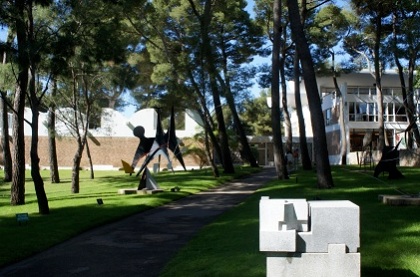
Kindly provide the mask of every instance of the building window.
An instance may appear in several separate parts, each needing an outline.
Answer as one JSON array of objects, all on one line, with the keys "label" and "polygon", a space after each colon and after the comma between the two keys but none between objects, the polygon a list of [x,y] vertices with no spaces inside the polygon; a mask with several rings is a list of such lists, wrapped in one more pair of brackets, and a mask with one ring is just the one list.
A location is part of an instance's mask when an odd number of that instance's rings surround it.
[{"label": "building window", "polygon": [[355,103],[353,102],[348,102],[349,116],[349,121],[355,121]]},{"label": "building window", "polygon": [[326,118],[325,122],[326,120],[326,125],[330,125],[331,124],[332,116],[332,112],[331,108],[330,108],[326,110]]},{"label": "building window", "polygon": [[395,121],[407,121],[407,118],[405,108],[403,105],[404,104],[395,103]]},{"label": "building window", "polygon": [[367,108],[366,115],[367,121],[372,122],[376,121],[377,113],[378,113],[377,110],[376,103],[369,103],[367,104]]},{"label": "building window", "polygon": [[350,102],[348,103],[349,111],[349,121],[362,121],[373,122],[377,120],[377,115],[378,113],[376,103],[354,102]]}]

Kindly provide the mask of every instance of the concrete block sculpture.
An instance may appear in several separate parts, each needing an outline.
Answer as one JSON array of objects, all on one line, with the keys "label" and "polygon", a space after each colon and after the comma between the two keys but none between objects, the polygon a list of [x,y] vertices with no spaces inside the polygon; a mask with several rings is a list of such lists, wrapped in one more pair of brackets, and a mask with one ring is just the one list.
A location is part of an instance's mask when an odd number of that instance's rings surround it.
[{"label": "concrete block sculpture", "polygon": [[358,251],[360,246],[360,232],[359,207],[350,201],[306,201],[306,199],[272,199],[263,196],[260,201],[260,251],[265,252],[267,256],[267,277],[280,276],[329,276],[339,277],[360,276],[360,255]]}]

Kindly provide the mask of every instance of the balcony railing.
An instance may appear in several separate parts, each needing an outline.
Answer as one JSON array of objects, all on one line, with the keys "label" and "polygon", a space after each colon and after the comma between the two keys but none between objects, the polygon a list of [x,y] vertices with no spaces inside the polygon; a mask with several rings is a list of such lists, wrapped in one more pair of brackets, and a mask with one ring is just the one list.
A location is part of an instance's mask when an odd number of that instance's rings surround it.
[{"label": "balcony railing", "polygon": [[[376,122],[379,120],[378,119],[377,115],[357,114],[353,113],[349,113],[349,121],[354,122]],[[408,122],[408,117],[404,114],[398,114],[392,115],[394,114],[388,114],[390,115],[385,114],[384,117],[384,121],[387,122]]]}]

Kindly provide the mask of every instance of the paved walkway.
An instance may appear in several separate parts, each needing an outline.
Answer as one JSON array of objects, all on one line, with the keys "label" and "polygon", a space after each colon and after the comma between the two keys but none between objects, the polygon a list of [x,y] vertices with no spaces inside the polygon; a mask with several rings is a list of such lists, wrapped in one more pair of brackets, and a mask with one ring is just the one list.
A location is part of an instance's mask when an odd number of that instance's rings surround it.
[{"label": "paved walkway", "polygon": [[248,196],[267,182],[275,177],[275,168],[265,168],[262,172],[241,180],[223,185],[217,188],[181,199],[164,206],[134,215],[120,221],[91,230],[32,257],[7,267],[0,269],[0,276],[29,276],[33,277],[40,276],[44,277],[55,276],[82,276],[86,277],[95,276],[138,276],[151,277],[158,276],[163,267],[182,246],[186,244],[199,229],[214,220],[217,216],[241,202]]}]

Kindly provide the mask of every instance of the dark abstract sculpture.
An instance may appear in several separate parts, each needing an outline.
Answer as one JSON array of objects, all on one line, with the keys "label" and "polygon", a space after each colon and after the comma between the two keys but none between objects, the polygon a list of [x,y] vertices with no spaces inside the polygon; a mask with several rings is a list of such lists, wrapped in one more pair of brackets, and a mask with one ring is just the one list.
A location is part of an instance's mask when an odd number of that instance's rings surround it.
[{"label": "dark abstract sculpture", "polygon": [[183,160],[182,154],[180,150],[178,140],[175,134],[175,126],[174,109],[172,106],[170,124],[168,131],[164,134],[161,122],[160,113],[157,109],[158,116],[157,121],[156,134],[155,138],[149,138],[145,137],[145,129],[141,126],[134,127],[133,134],[140,139],[140,142],[133,159],[131,166],[132,169],[134,169],[140,159],[146,156],[145,160],[142,165],[139,172],[137,173],[137,177],[144,170],[153,158],[157,155],[163,155],[167,160],[169,164],[171,163],[168,152],[168,148],[172,151],[177,159],[185,170],[186,170],[185,164]]},{"label": "dark abstract sculpture", "polygon": [[384,172],[388,172],[389,174],[388,178],[391,179],[399,179],[404,177],[401,172],[397,169],[397,162],[399,159],[399,152],[398,147],[400,143],[399,141],[398,143],[395,147],[389,146],[385,146],[382,151],[382,155],[381,159],[375,168],[374,173],[374,177],[378,177],[380,173]]}]

